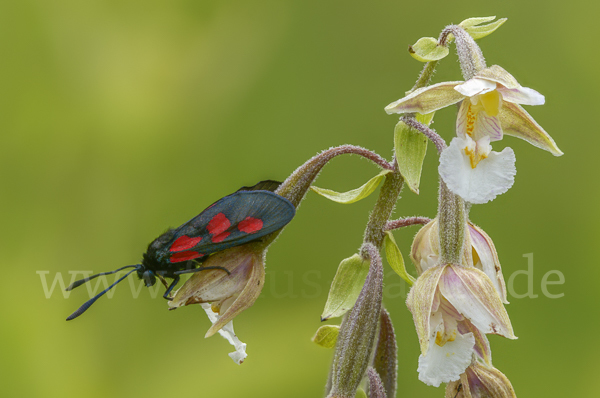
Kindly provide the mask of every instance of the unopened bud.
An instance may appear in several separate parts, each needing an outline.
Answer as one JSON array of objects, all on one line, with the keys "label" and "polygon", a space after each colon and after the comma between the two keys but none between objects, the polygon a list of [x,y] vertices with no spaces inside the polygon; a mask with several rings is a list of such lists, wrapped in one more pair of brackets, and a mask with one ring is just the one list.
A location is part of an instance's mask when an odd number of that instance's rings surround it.
[{"label": "unopened bud", "polygon": [[370,260],[370,269],[363,287],[354,306],[346,315],[341,324],[334,355],[331,374],[331,390],[328,397],[353,398],[365,373],[370,362],[378,327],[378,323],[381,312],[383,277],[383,270],[380,256],[374,245],[366,244],[363,251],[369,254]]}]

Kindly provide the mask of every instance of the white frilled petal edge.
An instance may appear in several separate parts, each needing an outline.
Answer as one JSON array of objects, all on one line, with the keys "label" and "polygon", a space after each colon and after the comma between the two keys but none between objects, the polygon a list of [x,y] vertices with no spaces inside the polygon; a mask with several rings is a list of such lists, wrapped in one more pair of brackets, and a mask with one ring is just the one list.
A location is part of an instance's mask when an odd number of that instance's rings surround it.
[{"label": "white frilled petal edge", "polygon": [[[228,323],[218,331],[220,335],[228,341],[231,345],[235,347],[236,351],[232,352],[228,354],[236,364],[240,365],[244,361],[247,356],[246,351],[246,344],[240,341],[238,337],[235,335],[232,321]],[[205,303],[200,304],[205,311],[210,321],[214,324],[217,322],[220,316],[216,313],[211,310],[211,304]]]},{"label": "white frilled petal edge", "polygon": [[451,381],[458,380],[460,376],[471,363],[475,340],[472,333],[468,333],[464,335],[457,334],[455,340],[448,342],[442,346],[437,345],[435,337],[441,326],[440,324],[438,328],[434,329],[429,344],[429,350],[425,356],[421,355],[418,362],[418,366],[419,380],[429,385],[437,387],[442,383],[447,383]]},{"label": "white frilled petal edge", "polygon": [[481,160],[473,169],[469,158],[465,153],[463,149],[469,145],[466,139],[455,137],[451,142],[450,146],[442,152],[440,158],[439,173],[448,188],[466,201],[475,204],[482,204],[492,200],[498,195],[504,193],[513,185],[516,172],[515,164],[516,160],[513,150],[507,146],[502,152],[490,152],[487,158]]}]

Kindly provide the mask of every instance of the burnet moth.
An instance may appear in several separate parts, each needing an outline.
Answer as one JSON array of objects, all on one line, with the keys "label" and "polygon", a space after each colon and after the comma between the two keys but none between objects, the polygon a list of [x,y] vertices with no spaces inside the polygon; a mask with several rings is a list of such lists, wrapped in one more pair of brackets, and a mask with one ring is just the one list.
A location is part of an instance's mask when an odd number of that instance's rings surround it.
[{"label": "burnet moth", "polygon": [[[147,287],[154,286],[157,276],[167,289],[163,297],[170,300],[169,295],[180,279],[180,275],[210,269],[221,269],[225,272],[229,272],[221,267],[202,267],[201,264],[212,254],[234,247],[258,240],[282,228],[290,222],[295,214],[295,207],[290,201],[274,193],[280,182],[267,180],[250,187],[244,187],[214,203],[195,217],[177,228],[170,229],[151,242],[140,264],[125,266],[113,271],[96,274],[73,283],[65,289],[69,291],[99,276],[112,274],[128,268],[134,268],[97,295],[86,302],[66,319],[71,320],[83,314],[94,302],[133,272],[137,272],[138,277],[144,281]],[[174,279],[169,285],[165,278]]]}]

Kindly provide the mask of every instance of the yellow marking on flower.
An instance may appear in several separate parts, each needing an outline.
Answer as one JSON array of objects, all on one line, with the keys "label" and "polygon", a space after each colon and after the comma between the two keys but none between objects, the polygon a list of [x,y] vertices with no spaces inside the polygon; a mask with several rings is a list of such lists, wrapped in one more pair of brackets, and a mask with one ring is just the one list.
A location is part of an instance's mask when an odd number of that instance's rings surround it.
[{"label": "yellow marking on flower", "polygon": [[468,146],[467,145],[464,149],[465,154],[469,157],[472,169],[476,168],[477,164],[482,160],[488,157],[488,155],[477,150],[477,146],[473,149],[472,149]]},{"label": "yellow marking on flower", "polygon": [[450,335],[438,331],[436,335],[436,339],[435,342],[438,346],[443,347],[446,343],[451,342],[455,340],[457,335],[457,331],[455,328]]},{"label": "yellow marking on flower", "polygon": [[499,113],[501,105],[501,95],[496,89],[487,93],[479,95],[479,100],[483,106],[484,109],[487,114],[492,117],[496,117]]},{"label": "yellow marking on flower", "polygon": [[211,304],[211,309],[214,313],[219,314],[220,312],[220,305],[215,304]]},{"label": "yellow marking on flower", "polygon": [[473,104],[469,103],[467,112],[466,123],[466,132],[471,138],[474,130],[474,126],[476,119],[476,113],[473,108]]}]

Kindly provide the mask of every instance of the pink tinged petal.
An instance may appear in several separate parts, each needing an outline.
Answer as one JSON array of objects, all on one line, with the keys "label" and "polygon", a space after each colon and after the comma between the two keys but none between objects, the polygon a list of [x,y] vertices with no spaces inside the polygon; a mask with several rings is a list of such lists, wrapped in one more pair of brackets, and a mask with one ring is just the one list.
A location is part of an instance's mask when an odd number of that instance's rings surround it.
[{"label": "pink tinged petal", "polygon": [[497,116],[490,116],[484,111],[479,111],[475,116],[474,126],[473,130],[472,137],[475,141],[479,141],[482,137],[489,137],[491,142],[501,140],[503,136],[503,133],[500,121]]},{"label": "pink tinged petal", "polygon": [[234,302],[228,307],[217,322],[213,324],[211,328],[207,332],[205,337],[209,337],[218,331],[244,310],[252,306],[262,291],[265,279],[265,271],[262,259],[258,256],[253,256],[253,265],[246,285]]},{"label": "pink tinged petal", "polygon": [[484,69],[477,73],[474,78],[478,78],[488,80],[488,81],[497,83],[509,89],[513,89],[521,87],[515,78],[503,68],[497,65],[492,66]]},{"label": "pink tinged petal", "polygon": [[237,297],[247,284],[251,271],[260,255],[250,252],[244,246],[240,246],[217,253],[210,257],[203,265],[206,266],[224,266],[229,272],[229,274],[220,269],[201,271],[193,274],[174,295],[173,300],[168,303],[170,309],[193,304],[202,303],[220,303],[232,297]]},{"label": "pink tinged petal", "polygon": [[[416,281],[409,293],[406,303],[408,308],[412,313],[421,348],[421,352],[425,355],[429,347],[430,333],[430,318],[433,310],[435,294],[440,277],[446,266],[438,266],[426,270]],[[436,307],[439,306],[439,301],[436,301]]]},{"label": "pink tinged petal", "polygon": [[490,136],[490,141],[497,141],[502,139],[503,135],[501,124],[497,116],[490,116],[484,111],[473,112],[472,110],[473,106],[469,100],[464,100],[461,105],[458,112],[456,126],[456,130],[457,136],[464,139],[468,136],[473,138],[476,141],[486,136]]},{"label": "pink tinged petal", "polygon": [[418,373],[419,371],[419,380],[429,385],[437,387],[442,383],[447,383],[459,379],[461,375],[470,364],[472,359],[473,348],[475,341],[473,334],[470,333],[463,335],[458,334],[455,340],[448,342],[442,346],[437,345],[432,338],[427,355],[421,355],[419,358]]},{"label": "pink tinged petal", "polygon": [[518,104],[527,105],[543,105],[545,102],[545,97],[538,92],[530,88],[519,86],[518,88],[512,89],[508,89],[503,87],[499,87],[498,90],[502,95],[504,101]]},{"label": "pink tinged petal", "polygon": [[[228,354],[236,364],[240,365],[244,361],[247,356],[246,351],[246,344],[240,341],[234,332],[232,320],[224,326],[219,330],[219,334],[229,342],[233,347],[234,345],[236,351]],[[219,321],[220,316],[216,313],[212,311],[210,304],[205,303],[200,305],[202,306],[210,320],[213,324]]]},{"label": "pink tinged petal", "polygon": [[417,271],[417,275],[421,275],[426,270],[439,264],[439,251],[438,232],[437,219],[434,219],[421,228],[415,237],[411,249],[411,259]]},{"label": "pink tinged petal", "polygon": [[477,328],[468,320],[463,321],[458,323],[457,327],[460,334],[472,333],[475,339],[474,350],[475,354],[489,366],[492,366],[492,354],[490,345],[486,335]]},{"label": "pink tinged petal", "polygon": [[457,116],[456,128],[456,132],[457,136],[466,140],[467,136],[468,114],[471,107],[471,101],[466,100],[461,103]]},{"label": "pink tinged petal", "polygon": [[498,292],[503,303],[508,304],[506,287],[496,249],[491,239],[483,230],[471,223],[469,223],[469,229],[471,241],[479,260],[474,266],[484,272],[490,279]]},{"label": "pink tinged petal", "polygon": [[417,112],[423,114],[427,114],[442,108],[449,106],[458,102],[465,98],[461,94],[454,90],[454,87],[462,82],[459,81],[455,82],[445,82],[418,89],[404,97],[388,105],[384,110],[389,114],[397,113],[400,114]]},{"label": "pink tinged petal", "polygon": [[496,89],[496,83],[485,79],[472,78],[465,82],[456,86],[455,89],[457,91],[461,94],[466,97],[472,97],[479,94],[483,94],[491,91]]},{"label": "pink tinged petal", "polygon": [[516,160],[512,149],[507,147],[501,153],[491,151],[487,158],[480,161],[474,169],[471,164],[470,159],[464,152],[464,148],[469,144],[466,140],[457,137],[453,139],[449,147],[443,151],[440,157],[439,174],[450,190],[461,197],[466,201],[475,204],[486,203],[506,191],[513,185],[516,172],[515,164]]},{"label": "pink tinged petal", "polygon": [[482,332],[488,334],[498,334],[511,339],[515,338],[510,320],[497,292],[490,280],[483,272],[477,269],[449,265],[439,280],[439,289],[443,296],[462,314],[467,318]]},{"label": "pink tinged petal", "polygon": [[520,138],[539,148],[543,149],[550,152],[556,156],[560,156],[564,153],[559,149],[554,141],[548,134],[520,105],[508,102],[506,102],[502,107],[499,114],[499,119],[505,134]]},{"label": "pink tinged petal", "polygon": [[488,397],[501,398],[516,398],[516,395],[512,386],[508,378],[496,368],[486,366],[475,361],[472,366],[467,369],[466,374],[468,381],[468,386],[470,393],[473,398],[484,398]]}]

